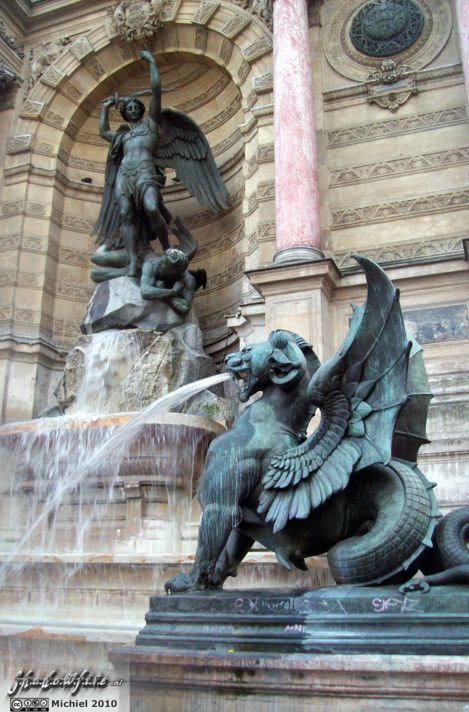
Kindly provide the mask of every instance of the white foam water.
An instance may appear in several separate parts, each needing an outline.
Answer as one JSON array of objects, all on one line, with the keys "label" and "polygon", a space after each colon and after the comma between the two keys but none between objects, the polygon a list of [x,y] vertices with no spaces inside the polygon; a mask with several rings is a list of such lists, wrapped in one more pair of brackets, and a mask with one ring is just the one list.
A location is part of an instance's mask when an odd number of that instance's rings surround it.
[{"label": "white foam water", "polygon": [[[129,453],[132,443],[142,435],[142,427],[158,415],[176,407],[199,392],[229,379],[229,374],[218,374],[183,386],[159,399],[122,425],[103,428],[76,426],[90,424],[90,418],[82,420],[68,416],[45,419],[36,433],[26,433],[18,437],[14,449],[5,441],[2,445],[12,480],[9,499],[10,517],[25,523],[3,553],[4,560],[0,568],[0,575],[21,555],[29,552],[56,553],[55,538],[58,527],[61,540],[66,540],[66,552],[78,554],[83,552],[92,521],[103,520],[105,507],[116,496],[115,486],[122,464]],[[165,444],[156,441],[144,444],[147,449]],[[69,521],[73,520],[73,531],[64,531]],[[72,517],[60,513],[67,509],[74,510]],[[168,490],[168,502],[175,493]],[[177,462],[177,452],[173,452],[174,461]],[[14,529],[11,522],[9,531]]]}]

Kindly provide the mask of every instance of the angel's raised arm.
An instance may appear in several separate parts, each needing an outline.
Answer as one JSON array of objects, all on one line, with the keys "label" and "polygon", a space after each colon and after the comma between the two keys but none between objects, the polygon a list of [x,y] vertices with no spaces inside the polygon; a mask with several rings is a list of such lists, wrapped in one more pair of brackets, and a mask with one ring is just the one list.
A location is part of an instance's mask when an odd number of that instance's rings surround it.
[{"label": "angel's raised arm", "polygon": [[149,63],[150,71],[150,80],[151,96],[149,110],[149,117],[157,126],[160,124],[161,116],[161,81],[155,58],[146,45],[144,49],[141,53],[141,57]]}]

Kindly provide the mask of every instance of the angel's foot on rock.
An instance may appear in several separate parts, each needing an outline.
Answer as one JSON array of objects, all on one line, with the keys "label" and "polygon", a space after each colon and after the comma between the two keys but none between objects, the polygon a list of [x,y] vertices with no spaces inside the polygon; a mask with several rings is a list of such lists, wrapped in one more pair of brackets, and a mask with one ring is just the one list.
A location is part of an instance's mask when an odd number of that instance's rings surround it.
[{"label": "angel's foot on rock", "polygon": [[195,582],[193,577],[189,574],[183,573],[182,572],[168,580],[165,584],[165,590],[167,594],[178,593],[190,590],[197,590],[198,588]]},{"label": "angel's foot on rock", "polygon": [[419,592],[425,593],[430,590],[430,585],[423,579],[418,580],[411,580],[400,586],[399,590],[401,594],[402,593]]}]

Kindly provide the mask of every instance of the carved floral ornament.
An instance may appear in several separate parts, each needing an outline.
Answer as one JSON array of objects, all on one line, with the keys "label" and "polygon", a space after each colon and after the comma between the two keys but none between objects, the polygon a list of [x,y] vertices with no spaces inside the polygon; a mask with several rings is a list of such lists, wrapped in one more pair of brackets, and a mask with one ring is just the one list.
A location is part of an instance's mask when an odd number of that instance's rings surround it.
[{"label": "carved floral ornament", "polygon": [[162,27],[164,19],[167,19],[167,12],[174,4],[174,0],[121,0],[111,11],[114,24],[118,34],[121,38],[130,41],[140,38],[150,38]]},{"label": "carved floral ornament", "polygon": [[[120,0],[110,11],[112,24],[117,35],[127,41],[145,38],[149,39],[154,36],[164,23],[173,20],[180,0]],[[229,0],[230,4],[234,4],[262,21],[268,29],[272,30],[273,0]],[[205,0],[201,0],[199,7],[194,16],[197,23],[205,24],[203,17],[210,18],[218,6],[218,3]]]},{"label": "carved floral ornament", "polygon": [[367,99],[368,103],[375,103],[382,108],[390,110],[394,113],[402,105],[407,102],[412,95],[418,93],[416,73],[410,66],[398,63],[389,59],[382,62],[379,68],[372,72],[369,76],[366,85],[368,95]]}]

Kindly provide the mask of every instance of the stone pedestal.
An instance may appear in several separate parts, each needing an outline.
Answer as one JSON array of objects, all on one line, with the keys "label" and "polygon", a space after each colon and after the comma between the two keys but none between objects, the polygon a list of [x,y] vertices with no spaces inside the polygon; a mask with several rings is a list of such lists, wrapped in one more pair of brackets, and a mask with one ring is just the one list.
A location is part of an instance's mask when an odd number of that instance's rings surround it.
[{"label": "stone pedestal", "polygon": [[332,298],[340,282],[340,274],[334,262],[329,259],[322,259],[317,261],[300,264],[280,264],[267,268],[248,271],[249,280],[265,300],[264,332],[249,335],[250,342],[264,340],[272,329],[290,329],[302,335],[313,347],[322,361],[334,353],[334,326]]},{"label": "stone pedestal", "polygon": [[137,646],[228,652],[278,653],[331,654],[381,653],[386,654],[469,654],[469,589],[463,585],[433,587],[427,593],[417,592],[401,594],[396,586],[359,587],[355,586],[336,586],[310,591],[306,590],[264,589],[196,592],[166,596],[151,596],[145,627],[137,637]]},{"label": "stone pedestal", "polygon": [[407,710],[427,712],[462,712],[469,703],[469,662],[466,656],[461,656],[369,655],[273,655],[254,653],[217,653],[189,652],[123,647],[114,649],[110,656],[116,675],[130,681],[130,709],[142,712],[192,712],[199,710],[206,712],[330,712],[341,712]]}]

